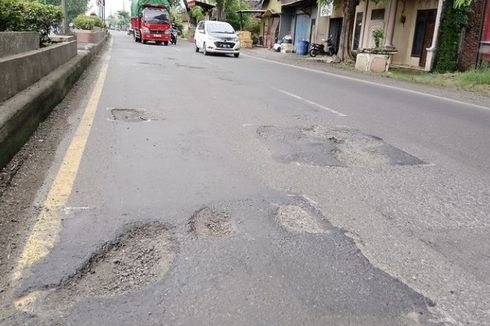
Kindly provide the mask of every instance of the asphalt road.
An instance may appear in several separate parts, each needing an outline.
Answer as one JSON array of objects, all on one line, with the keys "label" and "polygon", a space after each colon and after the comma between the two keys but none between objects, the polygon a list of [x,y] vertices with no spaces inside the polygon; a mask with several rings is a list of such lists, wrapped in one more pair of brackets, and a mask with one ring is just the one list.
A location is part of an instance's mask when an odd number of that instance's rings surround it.
[{"label": "asphalt road", "polygon": [[197,54],[191,44],[182,42],[176,46],[140,45],[123,33],[114,33],[111,46],[78,87],[87,92],[61,105],[70,109],[71,127],[65,127],[48,170],[41,174],[29,213],[33,224],[27,230],[8,290],[11,296],[4,296],[2,325],[470,325],[490,325],[490,108],[459,102],[456,94],[446,98],[414,92],[398,84],[386,85],[283,65],[246,55],[238,58]]}]

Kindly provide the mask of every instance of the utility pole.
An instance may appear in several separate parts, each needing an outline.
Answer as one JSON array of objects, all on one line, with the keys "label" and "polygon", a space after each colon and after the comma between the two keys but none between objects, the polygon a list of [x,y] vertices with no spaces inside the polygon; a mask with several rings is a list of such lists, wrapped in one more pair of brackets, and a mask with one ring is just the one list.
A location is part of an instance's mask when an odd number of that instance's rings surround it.
[{"label": "utility pole", "polygon": [[67,5],[66,0],[61,0],[61,2],[63,18],[62,24],[63,28],[63,34],[66,35],[72,34],[71,33],[69,27],[68,16],[67,9]]}]

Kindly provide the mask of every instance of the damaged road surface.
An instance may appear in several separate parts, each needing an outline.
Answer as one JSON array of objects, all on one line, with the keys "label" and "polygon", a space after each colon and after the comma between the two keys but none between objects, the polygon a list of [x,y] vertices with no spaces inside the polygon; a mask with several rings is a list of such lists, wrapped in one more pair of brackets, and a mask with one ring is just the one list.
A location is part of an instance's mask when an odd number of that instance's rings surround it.
[{"label": "damaged road surface", "polygon": [[71,93],[0,175],[0,243],[7,249],[0,252],[0,325],[356,325],[365,326],[488,325],[490,320],[490,236],[489,147],[490,112],[439,97],[392,89],[258,60],[246,55],[237,58],[196,54],[192,45],[184,42],[169,47],[136,44],[126,33],[113,32],[113,42]]}]

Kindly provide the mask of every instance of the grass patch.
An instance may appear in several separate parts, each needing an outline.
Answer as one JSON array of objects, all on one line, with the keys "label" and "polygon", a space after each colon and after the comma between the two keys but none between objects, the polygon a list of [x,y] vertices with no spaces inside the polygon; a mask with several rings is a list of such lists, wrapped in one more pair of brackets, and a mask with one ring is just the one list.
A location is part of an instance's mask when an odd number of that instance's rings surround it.
[{"label": "grass patch", "polygon": [[456,88],[468,91],[490,94],[490,70],[489,66],[484,68],[465,72],[445,73],[425,73],[427,72],[398,68],[393,68],[388,72],[384,74],[384,76],[395,79],[435,86],[449,87]]}]

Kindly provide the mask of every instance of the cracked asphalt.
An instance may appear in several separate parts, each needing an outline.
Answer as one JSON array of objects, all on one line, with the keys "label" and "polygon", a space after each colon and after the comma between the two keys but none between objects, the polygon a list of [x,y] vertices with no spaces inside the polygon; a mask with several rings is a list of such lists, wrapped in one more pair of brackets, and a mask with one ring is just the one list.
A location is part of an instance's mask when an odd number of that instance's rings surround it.
[{"label": "cracked asphalt", "polygon": [[[181,42],[176,46],[140,45],[128,35],[115,32],[111,44],[8,167],[1,179],[1,242],[9,248],[0,255],[0,325],[460,325],[490,325],[490,305],[490,108],[485,97],[476,105],[410,91],[405,84],[392,83],[389,88],[328,73],[309,64],[305,70],[257,58],[249,51],[239,58],[195,54],[192,44]],[[58,211],[48,213],[52,223],[41,228],[41,213],[60,169],[66,168],[66,154],[80,122],[105,64],[107,72],[87,141],[66,201]],[[44,256],[19,270],[21,277],[13,278],[31,233],[49,230],[55,241]]]}]

